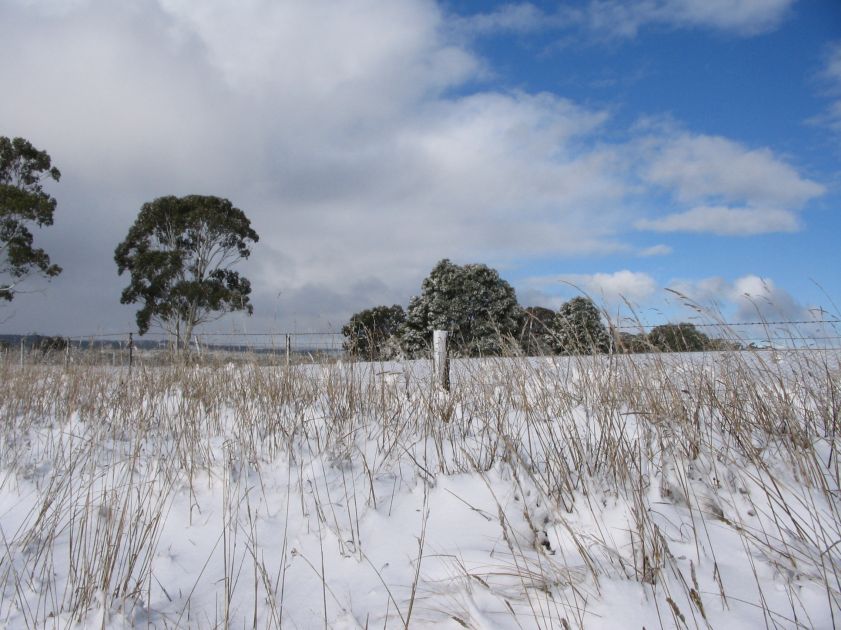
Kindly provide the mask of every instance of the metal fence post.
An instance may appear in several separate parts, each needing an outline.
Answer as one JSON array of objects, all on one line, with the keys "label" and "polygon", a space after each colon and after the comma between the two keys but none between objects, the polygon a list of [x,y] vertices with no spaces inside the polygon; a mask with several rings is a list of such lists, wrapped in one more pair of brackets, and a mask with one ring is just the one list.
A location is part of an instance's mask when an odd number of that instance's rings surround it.
[{"label": "metal fence post", "polygon": [[437,330],[433,332],[433,370],[436,382],[446,391],[450,391],[449,358],[447,348],[447,341],[448,331]]}]

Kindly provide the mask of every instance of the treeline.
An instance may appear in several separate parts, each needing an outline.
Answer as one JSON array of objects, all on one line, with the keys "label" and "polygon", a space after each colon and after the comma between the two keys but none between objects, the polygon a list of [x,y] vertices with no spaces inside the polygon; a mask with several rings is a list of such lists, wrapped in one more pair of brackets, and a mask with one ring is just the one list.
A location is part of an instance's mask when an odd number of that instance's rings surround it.
[{"label": "treeline", "polygon": [[[405,311],[402,306],[379,306],[356,313],[342,330],[345,337],[344,349],[352,355],[369,359],[424,356],[429,350],[433,330],[448,330],[452,352],[457,356],[495,356],[516,352],[532,355],[664,351],[692,351],[724,348],[724,342],[711,339],[687,323],[658,326],[647,334],[632,335],[607,329],[594,303],[584,296],[572,299],[555,312],[544,308],[519,306],[513,288],[494,270],[482,264],[456,265],[446,259],[439,262],[423,282],[420,295],[412,299]],[[232,267],[249,256],[259,237],[244,212],[227,199],[208,195],[163,196],[143,204],[124,240],[117,245],[114,255],[118,275],[127,274],[129,282],[120,295],[120,303],[140,306],[135,316],[140,336],[156,324],[171,334],[176,348],[188,351],[196,327],[232,312],[252,313],[251,282]],[[61,175],[47,152],[38,149],[25,139],[0,136],[0,303],[14,300],[28,276],[58,277],[62,270],[43,249],[34,246],[33,229],[52,225],[57,202],[41,185],[50,180],[59,181]],[[66,339],[49,338],[37,341],[37,348],[52,351],[67,348]]]},{"label": "treeline", "polygon": [[424,357],[428,355],[434,330],[448,330],[450,352],[455,356],[467,357],[524,354],[529,356],[582,354],[721,350],[738,348],[738,344],[709,337],[690,323],[667,324],[655,327],[650,332],[634,334],[620,331],[606,325],[599,310],[588,297],[576,297],[567,302],[557,311],[537,306],[522,307],[517,301],[514,289],[494,270],[482,264],[457,265],[445,259],[437,264],[422,284],[420,294],[411,300],[406,310],[400,305],[373,307],[354,314],[342,330],[345,351],[352,356],[369,360]]}]

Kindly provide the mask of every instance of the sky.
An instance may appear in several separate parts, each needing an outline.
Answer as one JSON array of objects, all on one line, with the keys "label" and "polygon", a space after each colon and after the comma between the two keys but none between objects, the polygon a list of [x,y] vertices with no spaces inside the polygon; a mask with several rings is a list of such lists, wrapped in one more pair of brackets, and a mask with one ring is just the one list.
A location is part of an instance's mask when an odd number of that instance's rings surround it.
[{"label": "sky", "polygon": [[237,269],[252,281],[254,316],[233,314],[210,325],[210,329],[251,332],[338,330],[355,311],[381,304],[406,304],[439,259],[490,265],[515,287],[520,304],[554,307],[583,291],[620,318],[632,309],[647,324],[689,318],[686,301],[719,310],[729,320],[802,319],[839,314],[841,206],[841,4],[835,0],[585,0],[574,2],[479,2],[471,0],[0,0],[0,136],[24,137],[49,153],[63,177],[48,188],[58,201],[54,225],[36,232],[36,240],[65,271],[49,283],[32,278],[15,301],[0,308],[0,329],[7,333],[86,335],[133,330],[136,307],[118,303],[127,278],[118,276],[113,254],[145,202],[166,195],[206,194],[226,197],[245,212],[261,239]]}]

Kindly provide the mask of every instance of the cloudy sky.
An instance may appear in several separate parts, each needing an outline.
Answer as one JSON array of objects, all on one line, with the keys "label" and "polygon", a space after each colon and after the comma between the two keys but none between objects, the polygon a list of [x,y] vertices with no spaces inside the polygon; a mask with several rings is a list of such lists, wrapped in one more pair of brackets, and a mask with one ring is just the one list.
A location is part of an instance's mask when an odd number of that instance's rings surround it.
[{"label": "cloudy sky", "polygon": [[118,304],[125,278],[118,277],[112,254],[144,203],[162,195],[209,194],[226,197],[248,214],[261,239],[240,269],[254,284],[254,317],[231,316],[214,324],[217,330],[277,331],[339,328],[354,311],[378,304],[407,303],[436,261],[483,262],[496,268],[516,287],[521,304],[557,307],[579,287],[614,309],[625,297],[652,323],[681,315],[673,290],[724,309],[730,318],[751,318],[756,308],[785,317],[808,317],[811,308],[841,301],[841,214],[841,4],[834,0],[599,0],[511,3],[441,0],[0,0],[0,136],[23,136],[50,153],[63,178],[49,190],[59,200],[55,224],[35,237],[65,272],[49,284],[36,282],[0,314],[3,332],[75,334],[130,330],[135,308]]}]

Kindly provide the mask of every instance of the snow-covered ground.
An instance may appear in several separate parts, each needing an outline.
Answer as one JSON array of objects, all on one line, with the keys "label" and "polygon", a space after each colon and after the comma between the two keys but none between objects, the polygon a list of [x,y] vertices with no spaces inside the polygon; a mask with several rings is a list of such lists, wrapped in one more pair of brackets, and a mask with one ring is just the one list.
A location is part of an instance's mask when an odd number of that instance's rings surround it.
[{"label": "snow-covered ground", "polygon": [[673,628],[833,627],[841,624],[841,524],[838,457],[841,402],[841,362],[837,353],[801,352],[455,361],[450,394],[432,385],[428,362],[307,366],[284,369],[239,367],[135,369],[133,373],[90,368],[0,366],[4,391],[0,404],[0,625],[11,628],[213,628]]}]

